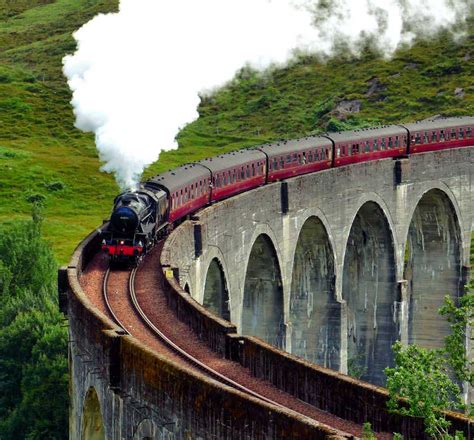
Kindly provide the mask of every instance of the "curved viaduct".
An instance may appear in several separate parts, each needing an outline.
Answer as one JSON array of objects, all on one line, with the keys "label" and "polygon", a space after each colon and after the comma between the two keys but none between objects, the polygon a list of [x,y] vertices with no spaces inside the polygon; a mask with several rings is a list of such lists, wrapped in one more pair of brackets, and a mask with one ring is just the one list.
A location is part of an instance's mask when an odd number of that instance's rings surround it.
[{"label": "curved viaduct", "polygon": [[461,292],[468,276],[470,242],[474,216],[473,185],[473,148],[468,148],[412,156],[408,159],[369,162],[293,178],[285,182],[268,185],[225,201],[203,210],[171,237],[170,252],[166,257],[169,265],[179,269],[179,282],[197,301],[235,323],[240,333],[255,335],[270,343],[318,364],[382,385],[384,381],[383,368],[391,363],[391,345],[398,339],[405,343],[417,343],[426,347],[439,347],[448,331],[448,324],[440,320],[437,312],[447,294],[457,297]]},{"label": "curved viaduct", "polygon": [[[341,374],[348,372],[375,384],[383,384],[383,368],[391,363],[390,345],[397,339],[430,347],[439,346],[449,327],[436,316],[445,294],[460,295],[469,273],[469,250],[474,217],[474,203],[472,195],[474,147],[415,155],[406,159],[377,161],[333,169],[264,186],[208,207],[178,227],[166,241],[161,257],[163,284],[169,303],[179,318],[216,352],[250,369],[252,373],[305,402],[349,420],[370,421],[377,430],[399,431],[411,438],[422,438],[420,421],[388,415],[385,406],[387,396],[384,390]],[[97,234],[92,234],[77,250],[67,270],[59,271],[60,303],[70,322],[70,344],[71,396],[70,437],[83,439],[292,438],[347,438],[305,419],[197,376],[154,353],[128,335],[101,314],[82,290],[81,275],[98,248]],[[455,426],[471,434],[472,422],[458,416],[451,416]],[[230,319],[232,325],[214,315]]]}]

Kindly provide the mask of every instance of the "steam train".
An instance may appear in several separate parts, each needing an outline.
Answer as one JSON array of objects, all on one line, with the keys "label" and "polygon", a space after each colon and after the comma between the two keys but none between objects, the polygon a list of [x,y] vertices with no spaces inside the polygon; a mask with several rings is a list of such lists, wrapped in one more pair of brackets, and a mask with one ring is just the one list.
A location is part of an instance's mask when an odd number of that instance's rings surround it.
[{"label": "steam train", "polygon": [[142,182],[136,191],[127,191],[116,197],[110,221],[102,233],[102,248],[114,261],[138,263],[160,238],[168,233],[169,229],[184,219],[191,213],[209,204],[262,185],[304,174],[366,161],[403,157],[426,152],[474,145],[474,116],[427,120],[403,125],[394,125],[334,133],[268,144],[232,152],[185,165]]}]

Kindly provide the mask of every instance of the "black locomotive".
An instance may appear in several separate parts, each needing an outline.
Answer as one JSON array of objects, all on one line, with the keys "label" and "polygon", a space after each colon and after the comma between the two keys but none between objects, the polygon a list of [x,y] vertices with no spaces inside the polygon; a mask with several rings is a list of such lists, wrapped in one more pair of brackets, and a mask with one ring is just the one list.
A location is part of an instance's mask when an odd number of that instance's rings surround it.
[{"label": "black locomotive", "polygon": [[151,248],[160,234],[160,230],[166,226],[166,216],[168,204],[166,193],[160,190],[151,192],[142,185],[137,191],[127,191],[116,197],[109,224],[102,232],[102,249],[110,255],[112,261],[129,261],[138,263],[141,259]]}]

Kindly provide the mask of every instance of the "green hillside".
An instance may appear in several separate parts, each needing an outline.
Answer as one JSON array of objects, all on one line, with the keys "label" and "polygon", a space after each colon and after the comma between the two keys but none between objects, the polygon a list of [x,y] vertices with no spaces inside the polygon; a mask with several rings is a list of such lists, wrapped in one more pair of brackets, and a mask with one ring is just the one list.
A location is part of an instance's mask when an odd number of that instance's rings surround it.
[{"label": "green hillside", "polygon": [[[180,147],[177,151],[164,153],[159,161],[147,170],[147,176],[182,163],[233,149],[283,137],[292,137],[323,130],[416,120],[435,114],[452,115],[474,115],[474,22],[469,37],[456,45],[448,35],[440,35],[435,41],[418,43],[413,48],[400,50],[392,61],[384,61],[369,51],[358,61],[342,54],[325,64],[312,57],[303,57],[292,65],[261,76],[244,68],[227,87],[202,100],[199,110],[200,118],[183,129],[178,138]],[[83,134],[73,127],[72,111],[68,103],[70,94],[61,72],[61,58],[75,49],[71,33],[97,13],[114,10],[118,2],[110,0],[0,0],[0,224],[5,225],[30,215],[32,202],[38,201],[44,204],[45,233],[61,263],[66,262],[76,244],[108,215],[117,188],[111,176],[100,172],[92,135]],[[350,101],[361,110],[353,114],[343,111]]]}]

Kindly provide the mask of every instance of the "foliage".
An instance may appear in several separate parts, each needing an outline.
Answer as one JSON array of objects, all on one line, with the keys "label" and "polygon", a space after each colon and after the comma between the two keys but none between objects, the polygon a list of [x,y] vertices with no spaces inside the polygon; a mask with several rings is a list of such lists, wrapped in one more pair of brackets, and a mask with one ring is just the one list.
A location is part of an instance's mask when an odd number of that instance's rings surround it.
[{"label": "foliage", "polygon": [[451,328],[451,334],[445,338],[445,344],[448,361],[458,380],[462,382],[467,382],[474,387],[474,361],[468,358],[468,353],[466,352],[467,330],[471,332],[469,336],[471,344],[474,340],[472,333],[474,325],[474,292],[470,293],[468,292],[459,299],[458,307],[450,296],[446,296],[444,305],[440,310],[441,315],[446,316]]},{"label": "foliage", "polygon": [[[416,416],[424,418],[426,432],[436,439],[447,439],[449,423],[441,412],[445,409],[456,409],[461,406],[459,386],[450,379],[444,350],[429,350],[413,345],[404,348],[400,342],[396,342],[393,346],[395,364],[395,368],[386,368],[387,382],[390,397],[388,404],[389,410],[405,415]],[[402,403],[401,399],[405,399]]]},{"label": "foliage", "polygon": [[361,379],[367,372],[367,368],[364,363],[365,360],[363,354],[359,354],[349,358],[347,364],[348,371],[348,375],[357,379]]},{"label": "foliage", "polygon": [[371,424],[370,422],[365,422],[363,425],[363,427],[362,440],[375,440],[377,439],[372,429]]},{"label": "foliage", "polygon": [[22,222],[11,228],[0,232],[0,438],[5,440],[23,438],[31,440],[42,439],[67,439],[68,378],[67,371],[67,334],[57,303],[55,278],[57,266],[50,248],[41,237],[41,216],[35,206],[32,221]]}]

